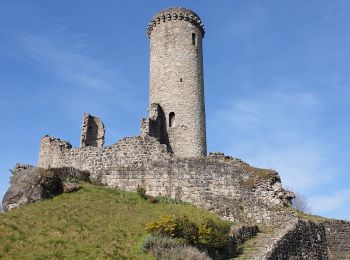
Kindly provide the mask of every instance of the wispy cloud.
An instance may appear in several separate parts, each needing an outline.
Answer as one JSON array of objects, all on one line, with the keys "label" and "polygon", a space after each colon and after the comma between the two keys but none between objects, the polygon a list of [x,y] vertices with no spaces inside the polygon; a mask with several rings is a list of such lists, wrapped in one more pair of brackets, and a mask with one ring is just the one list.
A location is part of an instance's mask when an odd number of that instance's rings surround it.
[{"label": "wispy cloud", "polygon": [[265,93],[247,98],[236,99],[229,103],[223,108],[217,111],[216,118],[212,121],[216,125],[221,125],[230,130],[230,134],[224,134],[230,138],[227,143],[226,152],[236,156],[241,157],[248,162],[260,167],[271,168],[278,170],[282,176],[284,183],[296,190],[303,192],[310,188],[325,182],[334,177],[330,172],[326,164],[325,158],[327,158],[327,147],[317,138],[317,132],[319,115],[322,110],[322,103],[315,94],[302,92],[296,93],[287,93],[270,91]]},{"label": "wispy cloud", "polygon": [[27,62],[35,63],[30,67],[42,70],[41,75],[50,74],[50,88],[38,88],[38,90],[41,100],[49,101],[51,106],[53,101],[59,106],[60,111],[75,119],[76,115],[85,112],[89,112],[103,116],[108,119],[111,109],[120,109],[124,112],[120,115],[134,113],[135,110],[141,108],[143,104],[133,92],[135,86],[132,79],[127,78],[123,67],[116,61],[111,62],[106,56],[106,51],[101,51],[104,46],[96,46],[90,43],[88,37],[79,33],[68,33],[65,28],[56,28],[55,33],[38,34],[30,33],[17,33],[17,38],[21,48],[16,49],[16,59]]},{"label": "wispy cloud", "polygon": [[[337,210],[343,210],[347,209],[348,210],[348,214],[350,214],[350,209],[348,205],[349,205],[350,201],[350,191],[349,189],[347,190],[341,190],[335,193],[330,195],[320,196],[315,196],[311,197],[308,199],[309,203],[312,207],[312,209],[318,212],[326,214]],[[350,215],[348,215],[348,219],[350,219]]]},{"label": "wispy cloud", "polygon": [[20,38],[20,42],[24,51],[24,55],[34,61],[40,64],[51,73],[63,80],[79,87],[88,88],[94,90],[104,90],[117,87],[116,85],[120,86],[127,85],[128,83],[119,71],[110,69],[110,66],[95,58],[88,54],[88,50],[83,42],[77,41],[77,37],[68,36],[69,40],[51,36],[27,33]]},{"label": "wispy cloud", "polygon": [[327,2],[327,6],[325,7],[321,5],[321,7],[318,7],[316,10],[316,14],[318,14],[326,18],[329,18],[333,16],[331,15],[339,15],[339,13],[347,14],[347,12],[349,8],[348,1],[346,0],[339,0],[337,1]]}]

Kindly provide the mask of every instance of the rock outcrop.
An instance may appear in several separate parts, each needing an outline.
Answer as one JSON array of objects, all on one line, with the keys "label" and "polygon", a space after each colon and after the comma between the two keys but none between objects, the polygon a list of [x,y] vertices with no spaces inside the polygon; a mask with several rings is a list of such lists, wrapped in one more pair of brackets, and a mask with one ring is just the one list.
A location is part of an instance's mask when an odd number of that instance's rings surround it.
[{"label": "rock outcrop", "polygon": [[10,186],[5,195],[2,202],[3,208],[6,211],[16,208],[20,206],[36,202],[45,199],[51,198],[62,193],[66,190],[70,192],[79,189],[75,183],[75,185],[67,185],[71,187],[66,189],[67,184],[65,183],[75,182],[79,180],[89,181],[89,173],[87,172],[77,170],[67,167],[63,168],[47,169],[40,168],[29,165],[23,165],[17,164],[12,172],[13,174],[11,177]]}]

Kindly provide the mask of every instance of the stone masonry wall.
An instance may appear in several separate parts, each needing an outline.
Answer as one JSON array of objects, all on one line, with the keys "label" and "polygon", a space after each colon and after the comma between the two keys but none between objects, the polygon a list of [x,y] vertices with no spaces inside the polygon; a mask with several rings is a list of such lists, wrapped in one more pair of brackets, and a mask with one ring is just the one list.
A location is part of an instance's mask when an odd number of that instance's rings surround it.
[{"label": "stone masonry wall", "polygon": [[148,136],[140,137],[125,138],[112,146],[103,148],[92,147],[72,148],[68,142],[46,136],[41,141],[41,147],[39,163],[39,167],[71,167],[89,171],[93,179],[97,180],[106,185],[130,191],[136,191],[137,187],[141,186],[145,188],[148,194],[155,196],[162,195],[180,199],[208,209],[231,220],[248,220],[258,223],[275,223],[285,218],[284,212],[279,210],[290,203],[292,195],[282,189],[279,177],[276,172],[253,168],[239,160],[219,154],[213,154],[209,157],[193,158],[175,158],[169,155],[166,150],[166,145],[160,144],[157,139]]},{"label": "stone masonry wall", "polygon": [[150,39],[150,89],[149,104],[159,104],[164,112],[166,130],[171,149],[177,157],[193,157],[206,156],[207,151],[206,144],[205,110],[204,97],[204,79],[203,72],[202,39],[204,35],[204,28],[197,14],[190,10],[183,8],[169,8],[158,13],[153,17],[148,29],[148,35]]},{"label": "stone masonry wall", "polygon": [[161,144],[154,138],[148,136],[124,138],[114,145],[106,147],[95,147],[89,146],[78,148],[72,148],[70,143],[59,139],[47,136],[44,136],[41,140],[38,166],[43,168],[56,167],[73,167],[77,169],[89,171],[93,180],[100,180],[103,173],[108,169],[116,165],[119,165],[125,167],[136,167],[138,165],[153,159],[165,159],[171,157],[167,152],[166,145]]},{"label": "stone masonry wall", "polygon": [[[279,212],[278,208],[283,206],[285,197],[287,196],[281,188],[278,180],[272,177],[264,179],[254,188],[247,184],[252,177],[252,173],[244,170],[245,164],[238,160],[232,159],[225,161],[220,161],[214,158],[175,158],[170,160],[152,161],[147,164],[136,167],[128,167],[120,166],[110,167],[104,174],[103,182],[110,186],[120,188],[124,190],[134,191],[140,186],[144,187],[147,191],[147,193],[154,196],[163,195],[187,201],[216,213],[231,220],[249,220],[258,223],[266,223],[275,222],[279,219],[283,219],[283,213]],[[259,187],[265,187],[270,186],[270,193],[267,193]]]},{"label": "stone masonry wall", "polygon": [[324,222],[326,236],[327,240],[328,250],[329,259],[334,260],[342,259],[343,260],[350,260],[350,222],[346,221],[329,221],[325,223]]},{"label": "stone masonry wall", "polygon": [[311,259],[350,260],[350,222],[338,220],[322,222],[318,223],[297,218],[293,218],[281,229],[274,235],[269,238],[269,243],[264,250],[262,250],[256,255],[254,259],[269,259],[273,260],[288,259]]},{"label": "stone masonry wall", "polygon": [[103,123],[100,118],[93,116],[88,113],[84,113],[83,118],[80,146],[82,147],[87,146],[101,147],[104,145],[105,137],[105,128]]},{"label": "stone masonry wall", "polygon": [[327,243],[325,229],[323,223],[317,223],[298,219],[288,223],[282,236],[275,238],[271,238],[268,253],[261,252],[256,257],[256,259],[283,260],[296,260],[303,259],[307,260],[312,259],[320,259],[318,260],[328,259],[327,248]]}]

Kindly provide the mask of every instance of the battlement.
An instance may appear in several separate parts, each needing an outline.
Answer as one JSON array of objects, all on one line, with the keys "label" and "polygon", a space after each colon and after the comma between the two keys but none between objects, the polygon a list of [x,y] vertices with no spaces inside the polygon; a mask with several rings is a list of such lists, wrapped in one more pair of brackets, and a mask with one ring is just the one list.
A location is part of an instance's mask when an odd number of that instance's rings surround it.
[{"label": "battlement", "polygon": [[159,12],[153,16],[151,22],[148,24],[147,33],[148,38],[150,38],[153,28],[157,26],[158,24],[166,22],[181,20],[184,21],[189,22],[198,27],[202,33],[202,37],[204,37],[205,32],[205,28],[200,18],[196,13],[189,9],[188,9],[180,7],[176,8],[168,8],[163,10]]}]

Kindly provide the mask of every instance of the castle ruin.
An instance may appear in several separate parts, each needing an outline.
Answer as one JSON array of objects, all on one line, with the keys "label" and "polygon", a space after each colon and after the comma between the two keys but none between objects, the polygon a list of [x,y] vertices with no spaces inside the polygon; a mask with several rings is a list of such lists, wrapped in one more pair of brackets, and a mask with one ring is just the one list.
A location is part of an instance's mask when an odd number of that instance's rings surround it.
[{"label": "castle ruin", "polygon": [[[148,25],[147,34],[150,40],[150,85],[148,117],[141,120],[140,136],[126,137],[111,146],[103,146],[105,131],[102,120],[88,114],[84,114],[80,148],[73,148],[69,142],[45,135],[41,140],[38,166],[43,168],[58,167],[72,167],[89,172],[93,181],[112,187],[135,192],[138,187],[144,187],[149,195],[157,196],[162,195],[183,200],[208,209],[229,220],[262,224],[274,228],[275,232],[271,235],[270,244],[260,252],[256,259],[349,259],[350,251],[350,238],[349,234],[350,226],[348,222],[332,222],[320,224],[300,219],[297,213],[289,208],[294,195],[282,188],[280,177],[276,171],[254,168],[240,160],[220,153],[207,153],[206,138],[202,41],[205,31],[203,24],[197,14],[185,8],[168,8],[156,14]],[[346,234],[340,239],[338,234]]]}]

